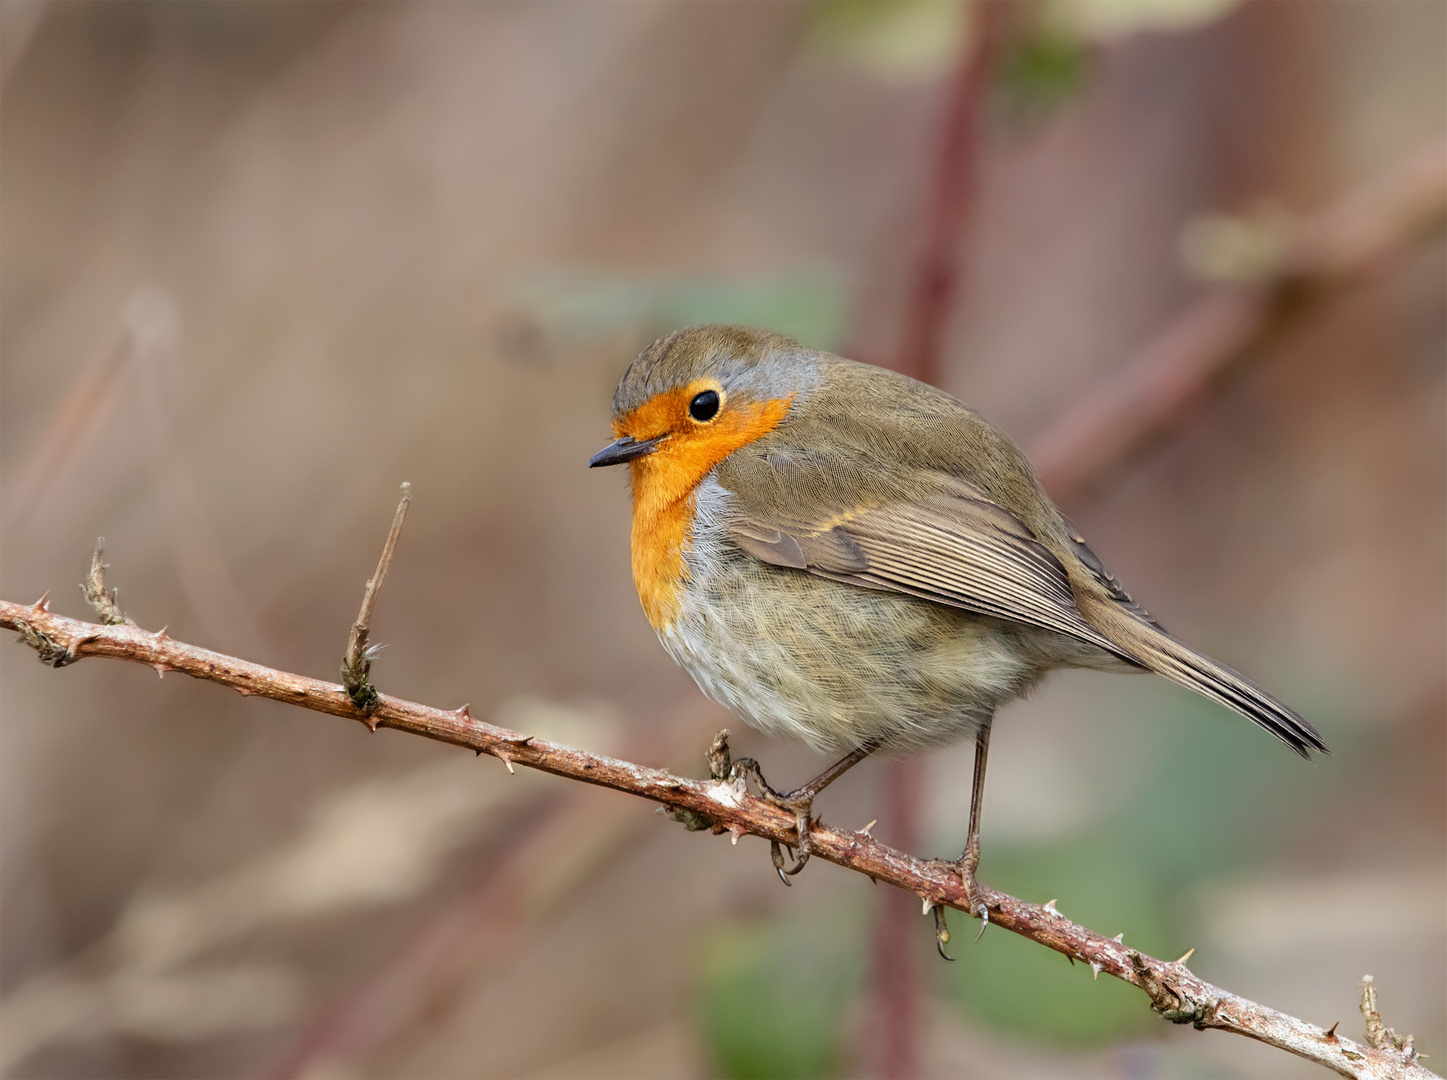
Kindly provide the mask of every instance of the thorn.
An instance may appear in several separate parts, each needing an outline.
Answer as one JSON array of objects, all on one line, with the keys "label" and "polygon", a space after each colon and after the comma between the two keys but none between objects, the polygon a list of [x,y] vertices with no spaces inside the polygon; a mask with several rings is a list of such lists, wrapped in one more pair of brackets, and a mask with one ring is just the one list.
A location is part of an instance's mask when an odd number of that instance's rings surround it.
[{"label": "thorn", "polygon": [[241,686],[237,686],[233,688],[243,696],[253,696],[253,691]]},{"label": "thorn", "polygon": [[1123,932],[1113,936],[1112,940],[1118,943],[1123,943]]},{"label": "thorn", "polygon": [[930,910],[935,906],[934,902],[927,897],[921,897],[922,901],[922,914],[929,914]]},{"label": "thorn", "polygon": [[158,675],[158,678],[163,678],[167,667],[162,663],[158,663],[151,665]]},{"label": "thorn", "polygon": [[1059,898],[1053,898],[1044,905],[1044,910],[1052,916],[1060,917],[1061,915],[1056,906]]},{"label": "thorn", "polygon": [[1325,1032],[1323,1038],[1328,1041],[1335,1042],[1339,1040],[1336,1034],[1337,1029],[1339,1026],[1340,1022],[1339,1020],[1333,1024],[1330,1029]]},{"label": "thorn", "polygon": [[[506,741],[513,745],[520,747],[526,747],[535,739],[534,735],[510,737]],[[672,787],[678,787],[678,784],[673,784]]]},{"label": "thorn", "polygon": [[372,733],[376,733],[380,720],[372,714],[367,714],[364,721],[367,725]]},{"label": "thorn", "polygon": [[1174,962],[1174,965],[1180,966],[1184,966],[1189,959],[1194,953],[1195,949],[1192,946],[1187,952]]},{"label": "thorn", "polygon": [[986,910],[980,915],[981,921],[980,929],[975,939],[976,944],[982,939],[983,935],[989,924],[988,910]]},{"label": "thorn", "polygon": [[168,628],[168,624],[150,635],[153,641],[158,641],[169,640],[169,637],[167,633]]},{"label": "thorn", "polygon": [[498,756],[505,766],[510,775],[516,775],[511,759],[503,755],[499,754]]},{"label": "thorn", "polygon": [[1093,978],[1098,980],[1098,977],[1102,969],[1102,965],[1096,962],[1090,962],[1089,965],[1093,973]]},{"label": "thorn", "polygon": [[471,715],[469,711],[470,703],[466,703],[457,709],[453,710],[454,714],[463,719],[472,719]]},{"label": "thorn", "polygon": [[484,749],[479,748],[475,750],[476,757],[480,757],[484,754]]},{"label": "thorn", "polygon": [[733,846],[737,846],[738,841],[742,835],[746,835],[745,831],[740,826],[735,826],[728,828],[731,835],[731,842]]},{"label": "thorn", "polygon": [[48,612],[49,589],[42,594],[42,596],[32,605],[32,609],[39,613],[43,613]]},{"label": "thorn", "polygon": [[873,819],[861,829],[857,831],[860,834],[873,839],[871,831],[873,827],[877,824],[878,819]]}]

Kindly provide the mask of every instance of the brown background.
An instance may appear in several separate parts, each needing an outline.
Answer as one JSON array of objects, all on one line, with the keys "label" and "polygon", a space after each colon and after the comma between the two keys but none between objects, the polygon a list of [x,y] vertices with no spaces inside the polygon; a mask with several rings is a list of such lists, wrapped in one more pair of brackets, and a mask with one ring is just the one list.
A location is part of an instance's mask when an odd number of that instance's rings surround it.
[{"label": "brown background", "polygon": [[[663,654],[642,617],[628,576],[625,478],[582,467],[606,438],[611,388],[630,357],[658,333],[705,318],[770,324],[877,361],[897,346],[951,56],[952,9],[912,4],[39,4],[8,0],[0,27],[0,435],[4,596],[83,614],[75,586],[101,533],[125,609],[143,627],[315,676],[332,677],[403,479],[417,498],[377,615],[382,689],[695,773],[718,716]],[[506,773],[493,761],[96,660],[56,673],[5,647],[0,750],[0,1054],[12,1076],[545,1076],[869,1073],[876,1067],[867,928],[882,893],[826,865],[780,889],[761,845],[689,835],[624,797]],[[1179,635],[1257,677],[1316,721],[1336,753],[1306,766],[1246,724],[1157,680],[1061,675],[996,725],[981,877],[1169,957],[1196,946],[1193,969],[1236,992],[1355,1034],[1358,978],[1376,975],[1387,1020],[1440,1062],[1447,1051],[1447,791],[1444,787],[1446,248],[1439,232],[1397,255],[1294,327],[1156,452],[1065,507],[1130,588]],[[950,325],[943,383],[1028,444],[1058,412],[1150,340],[1209,286],[1182,261],[1182,231],[1207,213],[1311,213],[1387,168],[1447,127],[1447,9],[1438,3],[1227,4],[1186,26],[1055,32],[1065,79],[1009,68],[992,97],[962,305]],[[933,1076],[1315,1075],[1312,1068],[1245,1041],[1168,1028],[1138,998],[997,932],[973,947],[964,929],[953,968],[925,960],[924,1068]],[[962,837],[969,751],[931,760],[927,848],[946,854]],[[825,798],[829,820],[857,826],[880,815],[877,765],[865,764]],[[816,759],[733,726],[778,784],[811,774]]]}]

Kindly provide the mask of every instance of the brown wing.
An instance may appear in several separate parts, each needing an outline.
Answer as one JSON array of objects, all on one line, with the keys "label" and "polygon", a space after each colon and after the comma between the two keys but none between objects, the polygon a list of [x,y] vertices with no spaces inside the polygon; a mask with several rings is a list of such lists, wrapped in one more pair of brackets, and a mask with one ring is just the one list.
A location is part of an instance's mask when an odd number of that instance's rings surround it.
[{"label": "brown wing", "polygon": [[1023,523],[986,497],[980,489],[959,478],[941,475],[928,495],[845,512],[820,521],[737,519],[731,526],[731,537],[748,553],[768,563],[805,570],[832,580],[912,595],[983,614],[1035,625],[1072,636],[1133,661],[1125,652],[1089,624],[1077,609],[1064,568]]}]

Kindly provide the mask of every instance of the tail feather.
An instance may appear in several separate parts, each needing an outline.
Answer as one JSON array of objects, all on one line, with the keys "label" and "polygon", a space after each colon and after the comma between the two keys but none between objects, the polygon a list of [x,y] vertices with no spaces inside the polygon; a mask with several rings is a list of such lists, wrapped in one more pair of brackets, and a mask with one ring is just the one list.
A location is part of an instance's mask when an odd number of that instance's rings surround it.
[{"label": "tail feather", "polygon": [[1301,756],[1310,759],[1309,751],[1330,752],[1319,732],[1299,714],[1231,668],[1197,652],[1152,624],[1141,621],[1119,605],[1104,602],[1087,605],[1086,616],[1095,626],[1120,645],[1144,666],[1239,713],[1278,738]]},{"label": "tail feather", "polygon": [[1174,638],[1161,634],[1162,641],[1143,658],[1153,670],[1243,715],[1284,742],[1303,758],[1310,758],[1309,750],[1330,753],[1323,738],[1312,725],[1292,709],[1256,686],[1232,669],[1192,650]]}]

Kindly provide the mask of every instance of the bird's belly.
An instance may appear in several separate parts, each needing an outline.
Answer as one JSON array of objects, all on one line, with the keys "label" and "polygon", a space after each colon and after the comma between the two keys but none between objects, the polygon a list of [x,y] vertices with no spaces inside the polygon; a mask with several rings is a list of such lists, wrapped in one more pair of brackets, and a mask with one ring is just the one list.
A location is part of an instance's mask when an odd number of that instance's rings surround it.
[{"label": "bird's belly", "polygon": [[704,554],[697,539],[689,558],[689,579],[677,618],[659,633],[664,646],[711,698],[766,734],[801,739],[820,751],[844,752],[876,739],[885,754],[911,754],[951,743],[970,733],[999,704],[1028,690],[1051,664],[1041,662],[1033,639],[1048,633],[905,596],[834,582],[800,571],[763,564],[725,541],[708,545]]}]

